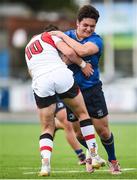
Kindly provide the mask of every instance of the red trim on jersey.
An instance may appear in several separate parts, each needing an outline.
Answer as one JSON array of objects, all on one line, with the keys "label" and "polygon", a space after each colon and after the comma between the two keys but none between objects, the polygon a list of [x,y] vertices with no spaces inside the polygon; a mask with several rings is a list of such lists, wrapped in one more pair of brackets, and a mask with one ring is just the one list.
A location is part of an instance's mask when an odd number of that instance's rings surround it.
[{"label": "red trim on jersey", "polygon": [[92,135],[88,135],[84,137],[86,141],[87,140],[90,140],[95,138],[95,134],[90,134]]},{"label": "red trim on jersey", "polygon": [[41,37],[42,41],[43,41],[49,44],[55,48],[56,48],[56,46],[53,40],[52,39],[51,35],[49,33],[45,32],[44,32]]},{"label": "red trim on jersey", "polygon": [[42,146],[40,149],[40,151],[47,150],[51,151],[52,153],[52,148],[49,146]]},{"label": "red trim on jersey", "polygon": [[32,58],[31,52],[30,51],[28,47],[25,48],[25,53],[30,61],[31,57]]}]

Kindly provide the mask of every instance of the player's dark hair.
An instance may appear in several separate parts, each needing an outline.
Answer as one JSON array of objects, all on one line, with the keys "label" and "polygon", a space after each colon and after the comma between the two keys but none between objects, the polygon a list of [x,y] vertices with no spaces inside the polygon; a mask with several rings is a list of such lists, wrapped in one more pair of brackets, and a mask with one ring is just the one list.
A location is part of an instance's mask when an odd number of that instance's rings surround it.
[{"label": "player's dark hair", "polygon": [[99,13],[97,9],[90,5],[85,5],[81,8],[80,9],[77,16],[78,21],[80,22],[84,19],[82,18],[91,18],[96,20],[97,23],[99,17],[100,17]]},{"label": "player's dark hair", "polygon": [[44,28],[45,33],[46,32],[51,32],[49,31],[59,30],[59,28],[58,27],[51,24],[47,26]]}]

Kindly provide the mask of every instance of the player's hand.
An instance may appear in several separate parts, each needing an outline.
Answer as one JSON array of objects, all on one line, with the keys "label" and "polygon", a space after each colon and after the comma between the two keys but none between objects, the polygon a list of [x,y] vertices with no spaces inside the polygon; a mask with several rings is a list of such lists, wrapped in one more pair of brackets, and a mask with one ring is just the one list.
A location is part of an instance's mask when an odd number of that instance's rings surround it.
[{"label": "player's hand", "polygon": [[83,68],[81,68],[82,71],[86,77],[91,77],[89,76],[93,75],[94,71],[91,64],[90,63],[86,63],[86,66]]},{"label": "player's hand", "polygon": [[62,38],[62,37],[64,33],[60,31],[50,31],[49,33],[50,35],[54,35],[60,38]]}]

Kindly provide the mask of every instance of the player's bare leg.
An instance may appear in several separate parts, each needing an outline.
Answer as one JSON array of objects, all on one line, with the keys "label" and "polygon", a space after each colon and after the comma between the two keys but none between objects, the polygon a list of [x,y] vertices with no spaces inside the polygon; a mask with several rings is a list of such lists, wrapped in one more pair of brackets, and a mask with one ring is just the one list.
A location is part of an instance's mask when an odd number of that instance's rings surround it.
[{"label": "player's bare leg", "polygon": [[82,149],[81,148],[79,143],[77,139],[71,123],[67,120],[67,115],[65,107],[64,109],[62,109],[56,113],[55,124],[56,128],[59,129],[61,128],[64,129],[65,135],[68,142],[77,155],[77,156],[79,160],[78,164],[81,165],[85,164],[86,157]]},{"label": "player's bare leg", "polygon": [[[89,116],[84,102],[83,97],[81,93],[79,93],[76,97],[72,99],[67,99],[69,98],[64,99],[64,102],[67,104],[77,117],[79,119],[81,131],[83,136],[86,141],[86,143],[91,154],[91,157],[95,157],[96,155],[96,149],[95,151],[96,147],[96,141],[95,137],[94,128],[91,122],[91,120]],[[93,172],[94,170],[91,164],[91,170],[90,168],[89,172]]]},{"label": "player's bare leg", "polygon": [[54,116],[55,108],[55,104],[53,104],[45,108],[39,109],[39,113],[41,125],[41,129],[42,131],[39,142],[40,147],[40,151],[42,159],[42,163],[41,170],[39,174],[39,176],[49,176],[50,174],[50,163],[51,155],[53,147],[53,135],[55,127]]}]

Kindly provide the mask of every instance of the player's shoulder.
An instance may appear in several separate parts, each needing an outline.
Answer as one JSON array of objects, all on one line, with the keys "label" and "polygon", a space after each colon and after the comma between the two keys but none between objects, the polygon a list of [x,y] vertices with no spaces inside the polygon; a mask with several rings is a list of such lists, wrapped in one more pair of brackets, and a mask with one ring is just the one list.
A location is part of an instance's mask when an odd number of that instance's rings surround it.
[{"label": "player's shoulder", "polygon": [[100,47],[104,46],[103,45],[103,40],[101,36],[94,32],[91,36],[87,38],[87,42],[92,42],[96,44]]},{"label": "player's shoulder", "polygon": [[52,39],[50,34],[48,32],[44,32],[40,34],[42,41],[44,41],[44,42],[48,39]]},{"label": "player's shoulder", "polygon": [[68,35],[69,36],[74,35],[75,34],[75,30],[74,29],[70,29],[64,32],[64,33]]},{"label": "player's shoulder", "polygon": [[88,38],[100,40],[102,41],[103,40],[101,36],[95,32]]}]

